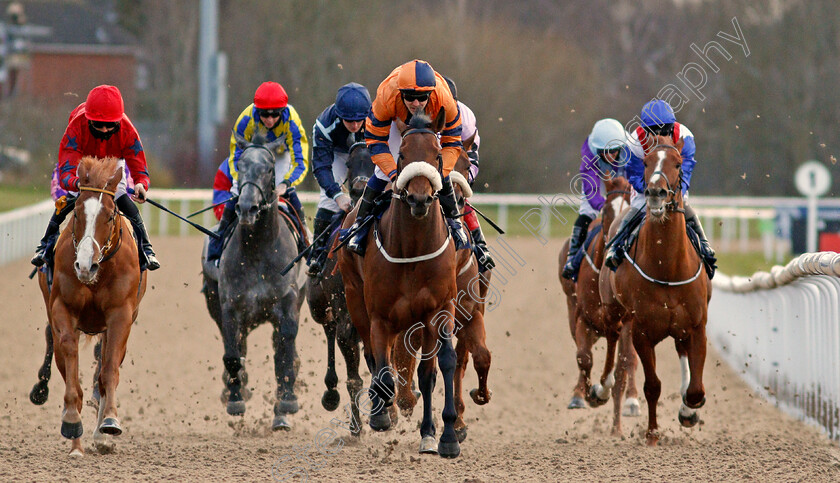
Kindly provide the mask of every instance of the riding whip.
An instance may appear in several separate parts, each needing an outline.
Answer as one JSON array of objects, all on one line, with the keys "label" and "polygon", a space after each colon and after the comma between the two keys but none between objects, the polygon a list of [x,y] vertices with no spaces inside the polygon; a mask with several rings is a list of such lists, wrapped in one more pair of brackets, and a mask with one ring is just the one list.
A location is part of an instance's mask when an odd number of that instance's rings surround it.
[{"label": "riding whip", "polygon": [[[152,200],[146,197],[145,201],[149,203],[153,206],[158,208],[170,214],[187,223],[207,235],[214,238],[219,239],[221,238],[221,235],[217,234],[206,228],[185,218],[178,214],[172,211],[159,203]],[[129,188],[127,193],[134,194],[134,190]]]},{"label": "riding whip", "polygon": [[235,196],[231,197],[226,200],[222,201],[201,209],[197,211],[186,216],[186,218],[192,218],[192,217],[212,209],[216,207],[227,203],[231,201],[236,201],[240,195]]},{"label": "riding whip", "polygon": [[340,220],[343,218],[337,216],[335,220],[331,222],[329,226],[325,229],[312,241],[312,243],[299,253],[285,268],[280,271],[281,276],[285,276],[292,268],[297,262],[311,251],[318,241],[319,241],[325,236],[329,236],[332,232],[333,227],[335,226],[336,220]]}]

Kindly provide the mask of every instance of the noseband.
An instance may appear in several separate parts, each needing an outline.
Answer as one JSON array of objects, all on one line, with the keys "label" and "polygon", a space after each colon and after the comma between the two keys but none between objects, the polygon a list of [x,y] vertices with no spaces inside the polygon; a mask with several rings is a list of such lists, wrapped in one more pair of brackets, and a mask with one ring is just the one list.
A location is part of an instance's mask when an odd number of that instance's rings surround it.
[{"label": "noseband", "polygon": [[[117,250],[111,251],[113,235],[116,227],[115,221],[119,210],[115,202],[113,211],[107,222],[111,225],[107,242],[101,247],[94,237],[87,235],[77,242],[75,226],[77,218],[74,213],[73,222],[71,233],[75,256],[77,257],[79,244],[87,238],[91,238],[92,242],[100,251],[99,258],[96,263],[98,265],[110,258],[115,254]],[[79,191],[87,191],[96,192],[109,195],[115,200],[115,192],[104,189],[89,187],[79,187]],[[118,250],[121,240],[122,230],[120,229],[117,246]]]},{"label": "noseband", "polygon": [[[666,210],[684,213],[685,209],[679,208],[676,198],[676,193],[667,175],[662,170],[656,170],[651,175],[651,177],[658,174],[665,179],[667,188],[667,193],[669,200],[665,204]],[[672,149],[677,152],[680,157],[682,156],[681,152],[675,146],[659,144],[653,147],[650,151],[651,153],[660,148]],[[681,189],[682,171],[681,165],[678,171],[678,178],[681,182],[677,184],[677,189]]]},{"label": "noseband", "polygon": [[[243,149],[243,153],[250,148],[259,148],[264,150],[269,153],[270,160],[266,160],[262,158],[256,158],[254,162],[267,163],[272,173],[270,186],[274,188],[276,174],[274,171],[274,163],[275,153],[270,149],[264,145],[256,144],[251,144]],[[259,205],[259,210],[263,211],[269,207],[274,201],[273,196],[267,197],[261,186],[252,181],[245,181],[239,185],[240,194],[244,187],[248,185],[254,186],[260,194],[262,200]]]},{"label": "noseband", "polygon": [[[428,128],[412,128],[403,132],[402,137],[403,138],[413,134],[432,134],[437,138],[438,133]],[[407,202],[406,198],[408,195],[407,188],[402,188],[398,194],[396,191],[392,194],[393,197],[402,201]],[[437,171],[443,181],[442,169],[443,167],[442,153],[439,149],[436,159],[438,163]],[[405,158],[401,150],[398,155],[397,163],[399,167],[399,161]],[[439,197],[439,193],[435,192],[431,198],[436,199]],[[400,170],[396,176],[399,177]]]}]

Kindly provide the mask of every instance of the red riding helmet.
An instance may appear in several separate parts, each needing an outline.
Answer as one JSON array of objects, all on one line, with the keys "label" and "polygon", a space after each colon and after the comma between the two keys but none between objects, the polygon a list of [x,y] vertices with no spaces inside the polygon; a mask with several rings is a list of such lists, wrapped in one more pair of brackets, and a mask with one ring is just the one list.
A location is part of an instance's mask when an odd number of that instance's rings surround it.
[{"label": "red riding helmet", "polygon": [[85,105],[85,115],[87,119],[91,121],[108,122],[117,122],[122,119],[124,112],[124,102],[118,87],[107,85],[101,85],[92,89],[87,97]]},{"label": "red riding helmet", "polygon": [[288,95],[282,86],[278,83],[269,81],[261,84],[257,89],[254,96],[254,104],[257,109],[281,109],[286,107],[288,102]]}]

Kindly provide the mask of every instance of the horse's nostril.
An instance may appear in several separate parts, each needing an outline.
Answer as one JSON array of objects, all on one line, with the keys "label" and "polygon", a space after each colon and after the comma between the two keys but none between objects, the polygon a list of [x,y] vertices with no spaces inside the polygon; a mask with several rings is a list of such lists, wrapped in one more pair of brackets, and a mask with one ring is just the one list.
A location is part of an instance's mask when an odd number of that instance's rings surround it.
[{"label": "horse's nostril", "polygon": [[99,266],[98,262],[91,265],[90,272],[95,274],[98,270]]},{"label": "horse's nostril", "polygon": [[237,216],[240,216],[241,214],[241,209],[239,205],[237,204],[236,203],[234,210]]},{"label": "horse's nostril", "polygon": [[248,211],[248,214],[251,215],[256,215],[258,212],[259,208],[256,206],[251,206]]},{"label": "horse's nostril", "polygon": [[74,263],[74,267],[77,271],[78,270],[80,269],[80,265],[78,261]]}]

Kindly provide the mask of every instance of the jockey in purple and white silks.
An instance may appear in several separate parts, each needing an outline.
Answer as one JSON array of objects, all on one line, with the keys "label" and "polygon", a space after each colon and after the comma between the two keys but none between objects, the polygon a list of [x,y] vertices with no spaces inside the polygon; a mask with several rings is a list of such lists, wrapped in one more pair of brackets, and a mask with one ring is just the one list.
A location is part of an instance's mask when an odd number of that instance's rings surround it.
[{"label": "jockey in purple and white silks", "polygon": [[715,254],[706,237],[698,216],[688,204],[688,194],[692,174],[696,163],[695,156],[696,146],[693,134],[687,127],[677,122],[672,107],[664,100],[654,99],[643,106],[641,113],[641,125],[630,136],[628,144],[631,154],[626,168],[628,180],[633,187],[630,210],[622,220],[605,257],[605,264],[613,270],[619,265],[623,256],[623,242],[629,234],[631,222],[640,211],[644,210],[646,201],[644,194],[645,187],[643,159],[648,152],[655,147],[656,140],[655,136],[669,136],[675,143],[682,139],[684,143],[681,153],[683,159],[681,185],[684,202],[686,224],[699,236],[701,254],[712,278],[714,271]]},{"label": "jockey in purple and white silks", "polygon": [[579,208],[579,215],[574,224],[566,263],[563,268],[562,277],[572,279],[578,268],[573,261],[585,241],[590,223],[598,216],[606,200],[606,189],[603,181],[613,176],[624,176],[624,167],[630,158],[630,152],[627,146],[628,135],[619,121],[609,118],[597,121],[594,125],[591,134],[585,139],[581,148],[580,178],[582,182],[583,197]]}]

